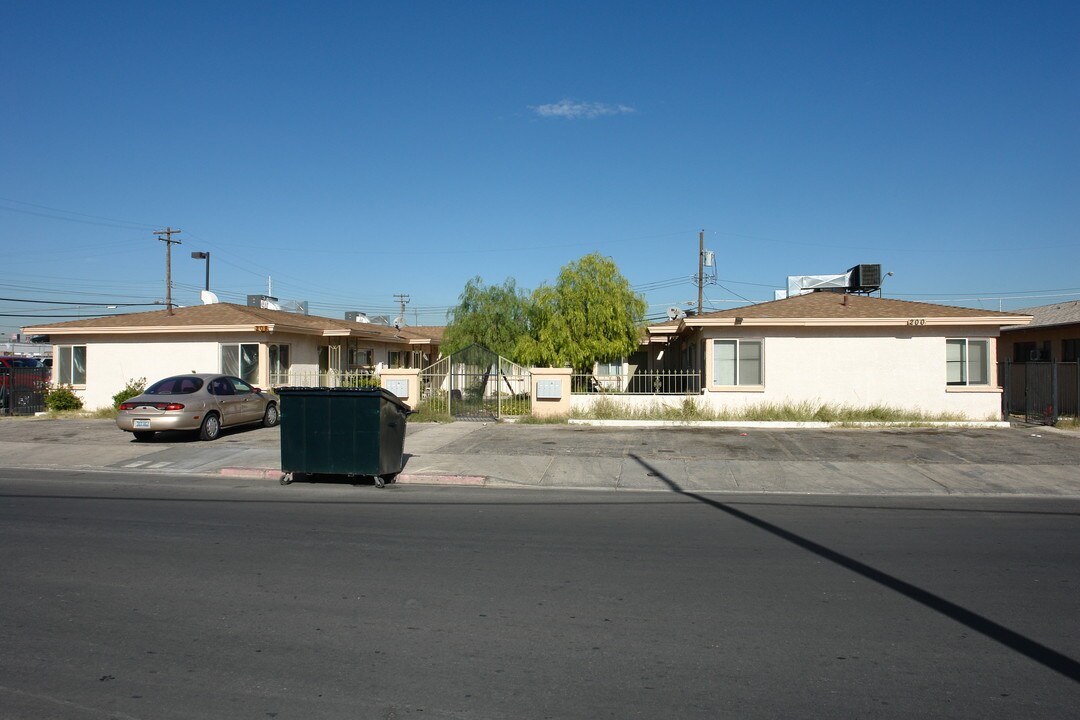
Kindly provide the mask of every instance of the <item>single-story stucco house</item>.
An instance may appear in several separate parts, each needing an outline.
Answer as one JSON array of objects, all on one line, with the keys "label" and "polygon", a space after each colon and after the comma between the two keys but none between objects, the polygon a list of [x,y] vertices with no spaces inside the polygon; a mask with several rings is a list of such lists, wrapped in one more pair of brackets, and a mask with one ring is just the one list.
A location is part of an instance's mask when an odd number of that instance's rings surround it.
[{"label": "single-story stucco house", "polygon": [[638,365],[653,370],[693,370],[701,373],[703,401],[715,407],[738,409],[747,406],[806,402],[861,407],[881,405],[930,413],[949,413],[980,420],[1001,415],[1001,392],[996,365],[996,343],[1003,327],[1025,325],[1032,319],[1027,315],[895,300],[857,294],[824,291],[798,295],[779,300],[687,317],[648,326],[647,358],[639,358]]},{"label": "single-story stucco house", "polygon": [[396,327],[226,303],[194,306],[69,321],[23,328],[27,335],[48,335],[54,360],[53,383],[71,385],[89,409],[112,405],[112,396],[124,388],[128,382],[142,378],[150,382],[174,374],[197,372],[220,372],[238,376],[259,387],[269,388],[287,385],[334,385],[336,378],[350,374],[376,373],[383,368],[422,368],[437,359],[443,327]]}]

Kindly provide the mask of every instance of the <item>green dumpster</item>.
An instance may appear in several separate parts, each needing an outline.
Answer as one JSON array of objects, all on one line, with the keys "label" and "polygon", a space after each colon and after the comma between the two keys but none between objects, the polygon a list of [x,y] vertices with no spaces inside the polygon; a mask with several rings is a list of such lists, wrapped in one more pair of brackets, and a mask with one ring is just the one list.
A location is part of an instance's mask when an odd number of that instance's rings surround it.
[{"label": "green dumpster", "polygon": [[297,473],[372,476],[379,487],[403,470],[403,454],[406,420],[411,409],[384,388],[358,388],[282,387],[275,390],[280,399],[280,440],[282,483],[287,485]]}]

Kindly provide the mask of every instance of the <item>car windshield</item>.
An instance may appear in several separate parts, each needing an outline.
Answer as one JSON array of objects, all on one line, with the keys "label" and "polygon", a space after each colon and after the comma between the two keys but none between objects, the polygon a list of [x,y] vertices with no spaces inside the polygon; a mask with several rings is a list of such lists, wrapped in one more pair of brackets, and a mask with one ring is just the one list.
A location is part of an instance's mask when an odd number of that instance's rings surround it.
[{"label": "car windshield", "polygon": [[43,367],[42,363],[39,359],[33,358],[9,358],[11,366],[17,368],[34,368]]},{"label": "car windshield", "polygon": [[180,376],[163,379],[155,383],[145,390],[143,394],[154,395],[166,395],[189,394],[196,392],[202,387],[204,381],[200,378],[191,376]]}]

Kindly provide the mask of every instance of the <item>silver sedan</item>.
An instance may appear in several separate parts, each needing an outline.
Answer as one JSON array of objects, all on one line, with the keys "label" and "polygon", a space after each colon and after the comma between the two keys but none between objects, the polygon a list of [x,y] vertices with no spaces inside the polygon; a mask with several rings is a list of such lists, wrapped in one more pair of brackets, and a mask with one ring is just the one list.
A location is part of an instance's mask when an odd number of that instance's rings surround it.
[{"label": "silver sedan", "polygon": [[166,378],[151,385],[142,394],[121,403],[116,421],[119,429],[133,433],[137,441],[149,441],[156,432],[170,430],[188,430],[197,431],[201,440],[213,440],[219,436],[221,428],[258,422],[267,427],[276,426],[280,417],[276,397],[236,377],[216,374],[189,374]]}]

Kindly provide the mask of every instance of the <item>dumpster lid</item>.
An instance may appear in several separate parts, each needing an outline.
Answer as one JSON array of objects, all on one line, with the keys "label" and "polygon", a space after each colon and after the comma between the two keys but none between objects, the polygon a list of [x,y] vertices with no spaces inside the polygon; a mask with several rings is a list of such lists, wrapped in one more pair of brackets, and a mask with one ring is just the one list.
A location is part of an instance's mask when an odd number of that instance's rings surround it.
[{"label": "dumpster lid", "polygon": [[385,400],[392,402],[408,412],[411,411],[408,405],[395,395],[383,387],[352,388],[342,387],[316,387],[294,386],[284,386],[275,388],[273,392],[280,396],[294,395],[299,396],[305,395],[310,396],[345,396],[349,397],[366,396],[379,397]]}]

